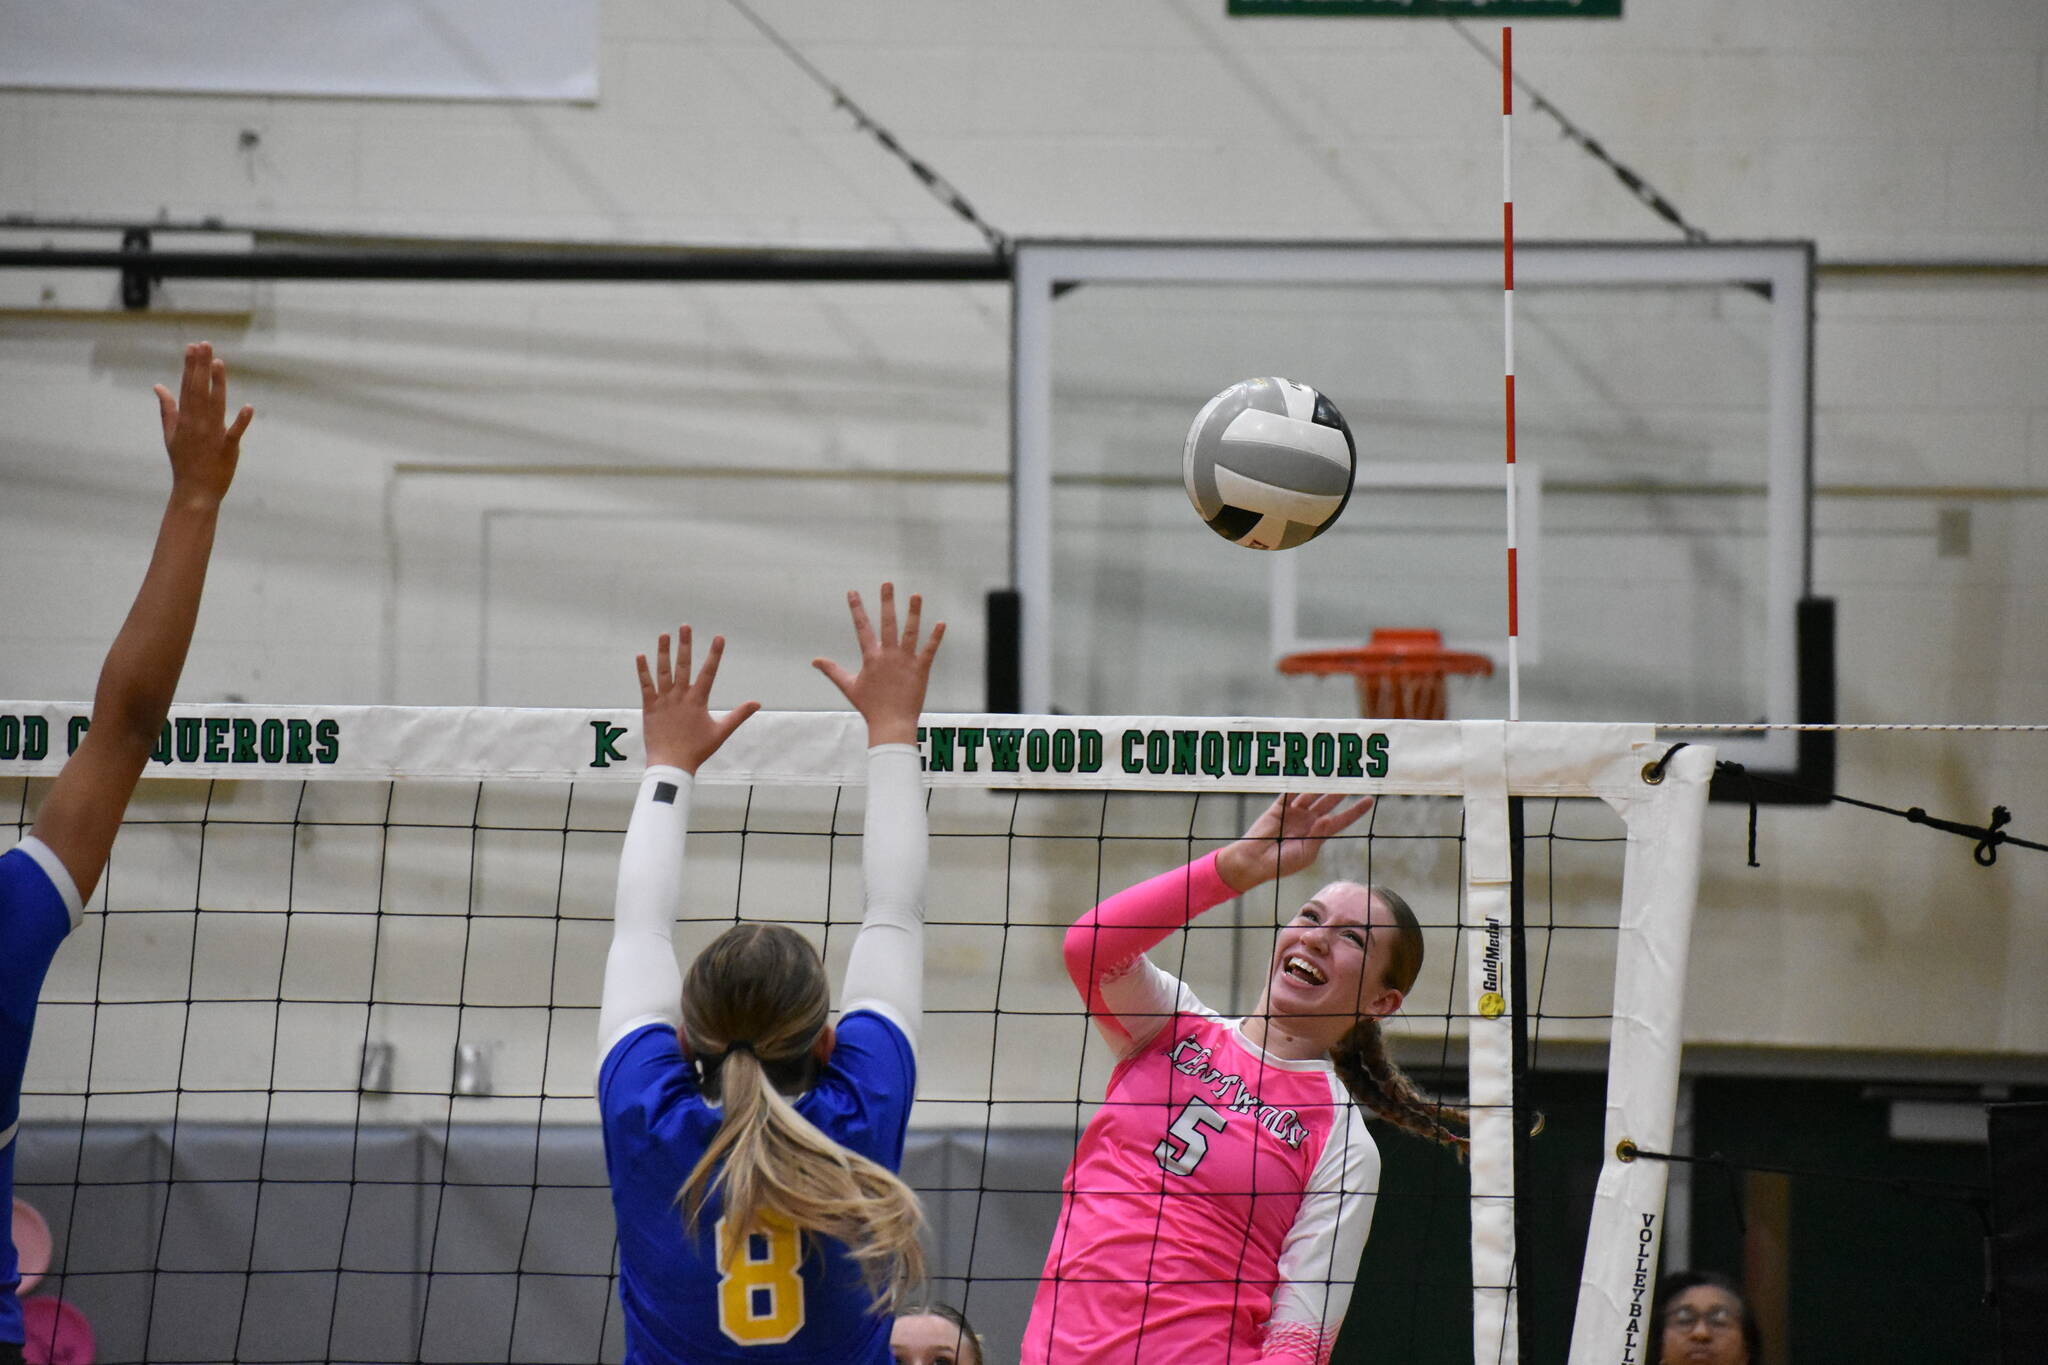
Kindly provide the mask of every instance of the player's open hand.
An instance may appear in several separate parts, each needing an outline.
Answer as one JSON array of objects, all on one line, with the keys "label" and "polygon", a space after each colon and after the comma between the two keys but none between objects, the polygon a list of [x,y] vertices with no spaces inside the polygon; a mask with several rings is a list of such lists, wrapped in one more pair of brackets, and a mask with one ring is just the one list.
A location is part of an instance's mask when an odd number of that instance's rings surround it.
[{"label": "player's open hand", "polygon": [[691,626],[680,625],[675,636],[676,654],[672,665],[670,636],[660,635],[653,670],[645,653],[635,657],[641,690],[646,763],[672,765],[694,775],[701,763],[715,753],[744,721],[761,708],[757,701],[746,702],[715,718],[707,707],[725,644],[722,636],[714,636],[702,668],[692,677],[693,650]]},{"label": "player's open hand", "polygon": [[881,584],[879,630],[871,621],[858,591],[848,592],[848,603],[861,654],[859,672],[852,674],[833,660],[818,658],[812,662],[867,720],[869,744],[916,743],[917,720],[922,710],[930,669],[946,629],[943,621],[932,625],[929,636],[920,644],[921,596],[912,593],[899,631],[893,583]]},{"label": "player's open hand", "polygon": [[1367,796],[1348,802],[1339,794],[1282,794],[1255,819],[1242,837],[1218,853],[1218,872],[1234,890],[1244,891],[1268,881],[1303,870],[1313,864],[1327,840],[1351,826],[1373,807],[1374,798]]},{"label": "player's open hand", "polygon": [[156,385],[165,443],[172,465],[174,495],[209,499],[217,503],[232,483],[239,457],[239,444],[254,415],[253,407],[243,406],[230,424],[227,420],[227,378],[225,362],[214,355],[210,343],[200,342],[187,345],[180,390],[175,398],[164,385]]}]

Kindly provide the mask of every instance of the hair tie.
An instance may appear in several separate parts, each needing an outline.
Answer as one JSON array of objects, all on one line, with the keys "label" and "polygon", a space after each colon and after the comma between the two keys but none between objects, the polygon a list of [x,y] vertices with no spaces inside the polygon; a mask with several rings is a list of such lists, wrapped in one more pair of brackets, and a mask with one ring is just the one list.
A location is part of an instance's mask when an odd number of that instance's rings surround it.
[{"label": "hair tie", "polygon": [[758,1058],[751,1041],[743,1040],[729,1043],[724,1051],[724,1056],[736,1052],[743,1051]]}]

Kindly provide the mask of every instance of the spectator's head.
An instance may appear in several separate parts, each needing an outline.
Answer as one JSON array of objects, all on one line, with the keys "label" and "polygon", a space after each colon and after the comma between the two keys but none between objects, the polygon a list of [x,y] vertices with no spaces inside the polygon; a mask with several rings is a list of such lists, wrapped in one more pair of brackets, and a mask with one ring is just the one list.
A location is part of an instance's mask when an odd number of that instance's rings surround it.
[{"label": "spectator's head", "polygon": [[1725,1276],[1705,1271],[1680,1271],[1666,1276],[1659,1282],[1655,1318],[1657,1327],[1647,1365],[1761,1365],[1761,1334],[1751,1310],[1736,1285]]}]

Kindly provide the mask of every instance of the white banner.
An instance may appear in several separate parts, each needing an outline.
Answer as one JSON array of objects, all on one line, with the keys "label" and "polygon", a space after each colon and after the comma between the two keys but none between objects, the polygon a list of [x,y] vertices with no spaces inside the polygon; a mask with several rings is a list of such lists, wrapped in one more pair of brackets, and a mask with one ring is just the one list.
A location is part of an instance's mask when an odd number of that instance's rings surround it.
[{"label": "white banner", "polygon": [[[927,782],[938,787],[1270,792],[1312,790],[1458,795],[1466,785],[1465,727],[1477,724],[1504,750],[1504,776],[1516,794],[1625,798],[1641,788],[1639,748],[1653,747],[1654,731],[1645,725],[1243,718],[1113,717],[933,714],[920,727]],[[174,706],[144,777],[235,779],[637,780],[641,765],[638,710],[220,705]],[[865,779],[865,732],[856,713],[764,712],[745,724],[699,774],[713,783],[861,784]],[[0,777],[54,777],[89,728],[89,708],[81,703],[0,701]]]},{"label": "white banner", "polygon": [[591,102],[597,98],[598,0],[156,0],[0,0],[0,87],[325,96]]}]

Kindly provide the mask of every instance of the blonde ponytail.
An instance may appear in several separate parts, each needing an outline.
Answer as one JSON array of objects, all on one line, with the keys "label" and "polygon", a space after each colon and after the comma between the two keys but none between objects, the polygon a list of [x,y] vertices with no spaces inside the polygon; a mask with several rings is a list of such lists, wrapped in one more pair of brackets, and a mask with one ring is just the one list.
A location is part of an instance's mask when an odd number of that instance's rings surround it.
[{"label": "blonde ponytail", "polygon": [[822,962],[806,939],[784,926],[742,924],[720,937],[692,965],[684,990],[684,1031],[724,1109],[720,1128],[676,1196],[694,1235],[705,1203],[716,1194],[724,1210],[718,1264],[730,1271],[748,1232],[773,1222],[840,1242],[859,1267],[879,1310],[901,1302],[926,1277],[916,1194],[888,1169],[839,1145],[803,1117],[785,1098],[781,1087],[799,1088],[810,1079],[812,1049],[825,1026],[829,1000]]}]

